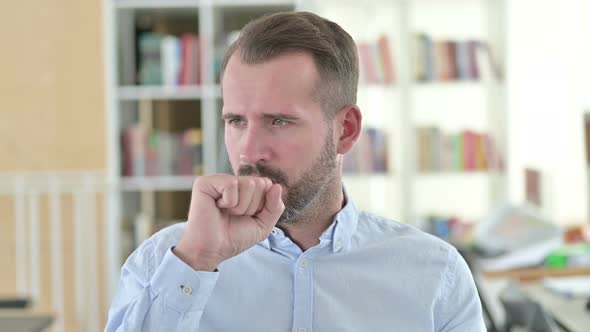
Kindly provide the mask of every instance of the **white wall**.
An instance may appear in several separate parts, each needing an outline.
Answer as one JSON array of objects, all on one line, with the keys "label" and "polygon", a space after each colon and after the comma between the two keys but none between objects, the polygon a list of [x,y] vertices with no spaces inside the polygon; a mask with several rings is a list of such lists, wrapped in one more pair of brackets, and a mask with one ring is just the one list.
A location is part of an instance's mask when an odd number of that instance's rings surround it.
[{"label": "white wall", "polygon": [[590,111],[590,0],[513,0],[508,2],[508,63],[509,151],[510,199],[521,203],[524,198],[524,167],[530,166],[541,170],[546,177],[545,190],[546,211],[550,217],[561,223],[579,222],[588,219],[588,195],[586,166],[584,156],[582,114],[585,109]]}]

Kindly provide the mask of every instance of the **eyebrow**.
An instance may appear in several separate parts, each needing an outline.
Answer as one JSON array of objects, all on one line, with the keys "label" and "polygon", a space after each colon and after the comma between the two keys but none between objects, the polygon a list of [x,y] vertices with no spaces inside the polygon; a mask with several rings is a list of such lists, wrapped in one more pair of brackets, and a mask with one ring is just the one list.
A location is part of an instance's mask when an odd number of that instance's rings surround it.
[{"label": "eyebrow", "polygon": [[224,120],[231,119],[243,119],[243,116],[233,113],[226,113],[222,115],[222,119]]},{"label": "eyebrow", "polygon": [[[295,120],[300,119],[296,116],[290,115],[291,114],[279,113],[263,113],[262,116],[264,118],[269,118],[273,119],[275,118],[279,118],[287,120]],[[244,117],[245,116],[234,113],[227,113],[222,115],[222,119],[224,120],[231,119],[244,119]]]}]

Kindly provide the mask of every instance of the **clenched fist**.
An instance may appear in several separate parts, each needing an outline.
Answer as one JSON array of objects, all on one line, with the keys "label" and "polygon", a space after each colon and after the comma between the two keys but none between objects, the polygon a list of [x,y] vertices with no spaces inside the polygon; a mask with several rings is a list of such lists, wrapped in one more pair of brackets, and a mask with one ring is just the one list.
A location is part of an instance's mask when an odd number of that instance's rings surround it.
[{"label": "clenched fist", "polygon": [[246,176],[235,176],[223,174],[198,177],[193,185],[188,221],[183,236],[173,251],[179,258],[196,270],[205,271],[214,271],[221,262],[227,259],[239,254],[267,237],[277,222],[284,209],[282,198],[282,187],[278,184],[273,184],[269,178]]}]

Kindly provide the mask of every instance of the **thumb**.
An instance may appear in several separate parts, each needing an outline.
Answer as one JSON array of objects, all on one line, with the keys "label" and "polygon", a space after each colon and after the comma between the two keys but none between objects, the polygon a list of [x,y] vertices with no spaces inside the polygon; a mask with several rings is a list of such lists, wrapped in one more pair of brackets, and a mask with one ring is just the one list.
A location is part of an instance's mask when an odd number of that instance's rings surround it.
[{"label": "thumb", "polygon": [[285,207],[282,198],[282,188],[280,184],[273,184],[270,188],[265,194],[265,204],[263,208],[254,218],[262,222],[265,227],[270,229],[276,224],[279,218],[283,212]]}]

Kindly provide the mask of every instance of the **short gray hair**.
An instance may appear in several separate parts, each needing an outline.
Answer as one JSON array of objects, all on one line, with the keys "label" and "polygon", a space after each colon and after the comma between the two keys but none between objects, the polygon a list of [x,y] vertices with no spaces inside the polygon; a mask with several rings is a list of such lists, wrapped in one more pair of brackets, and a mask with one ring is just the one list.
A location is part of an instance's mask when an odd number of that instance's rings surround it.
[{"label": "short gray hair", "polygon": [[345,106],[351,104],[356,104],[357,89],[359,77],[359,68],[357,50],[356,46],[351,36],[337,24],[312,13],[306,12],[282,12],[261,17],[250,22],[243,28],[238,39],[232,44],[226,53],[223,61],[221,74],[222,78],[229,59],[238,49],[242,61],[251,64],[261,63],[289,51],[302,51],[312,55],[319,74],[315,96],[319,101],[326,116],[330,119]]}]

